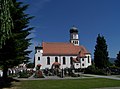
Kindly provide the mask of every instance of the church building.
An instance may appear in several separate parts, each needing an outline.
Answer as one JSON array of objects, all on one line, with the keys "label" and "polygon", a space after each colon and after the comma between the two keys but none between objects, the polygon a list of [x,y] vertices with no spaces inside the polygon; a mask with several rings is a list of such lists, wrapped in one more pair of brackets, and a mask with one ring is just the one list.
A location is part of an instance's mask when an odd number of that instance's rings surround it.
[{"label": "church building", "polygon": [[34,61],[35,63],[35,67],[40,66],[40,69],[44,69],[48,68],[46,69],[58,68],[62,69],[69,68],[77,69],[82,68],[86,68],[91,65],[91,55],[90,53],[84,46],[80,45],[79,41],[78,30],[77,28],[73,26],[70,30],[70,41],[68,42],[42,42],[41,46],[36,46],[35,49],[35,57]]}]

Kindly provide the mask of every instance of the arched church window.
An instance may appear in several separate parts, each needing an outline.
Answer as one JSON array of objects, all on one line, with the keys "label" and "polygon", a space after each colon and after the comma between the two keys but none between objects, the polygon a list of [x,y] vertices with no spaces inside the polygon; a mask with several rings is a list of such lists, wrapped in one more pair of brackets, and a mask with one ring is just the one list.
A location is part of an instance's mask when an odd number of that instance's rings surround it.
[{"label": "arched church window", "polygon": [[63,65],[67,64],[66,63],[66,60],[64,56],[63,58]]},{"label": "arched church window", "polygon": [[58,62],[58,57],[55,57],[55,62]]},{"label": "arched church window", "polygon": [[90,63],[90,57],[88,55],[88,63]]},{"label": "arched church window", "polygon": [[38,57],[39,62],[40,61],[40,57]]},{"label": "arched church window", "polygon": [[47,57],[47,65],[50,65],[50,57]]},{"label": "arched church window", "polygon": [[84,61],[84,58],[82,58],[82,61]]},{"label": "arched church window", "polygon": [[72,66],[73,62],[73,57],[70,57],[70,63]]}]

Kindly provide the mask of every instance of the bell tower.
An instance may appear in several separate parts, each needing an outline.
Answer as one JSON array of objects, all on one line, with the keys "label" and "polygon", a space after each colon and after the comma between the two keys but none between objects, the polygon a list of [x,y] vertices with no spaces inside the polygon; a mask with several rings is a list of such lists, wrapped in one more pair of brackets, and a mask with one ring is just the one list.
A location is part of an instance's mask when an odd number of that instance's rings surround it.
[{"label": "bell tower", "polygon": [[79,46],[79,39],[78,34],[78,30],[74,25],[70,30],[70,43],[72,43],[77,46]]}]

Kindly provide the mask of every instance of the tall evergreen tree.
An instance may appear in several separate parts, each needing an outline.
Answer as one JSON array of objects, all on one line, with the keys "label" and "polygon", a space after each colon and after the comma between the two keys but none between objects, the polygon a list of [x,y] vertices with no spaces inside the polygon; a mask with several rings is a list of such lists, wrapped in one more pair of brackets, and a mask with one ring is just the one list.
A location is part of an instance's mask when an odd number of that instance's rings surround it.
[{"label": "tall evergreen tree", "polygon": [[98,34],[98,35],[95,48],[94,53],[94,62],[96,67],[100,68],[104,68],[109,66],[109,59],[108,54],[106,41],[104,37],[105,36],[100,36],[100,34]]},{"label": "tall evergreen tree", "polygon": [[120,50],[119,53],[118,53],[116,58],[118,59],[116,60],[115,61],[115,66],[120,67]]},{"label": "tall evergreen tree", "polygon": [[26,15],[24,11],[28,8],[28,5],[23,5],[23,3],[21,2],[17,2],[16,0],[12,0],[14,5],[14,8],[11,8],[11,14],[13,21],[14,27],[15,28],[11,30],[12,35],[8,40],[7,38],[6,43],[7,44],[3,45],[2,49],[0,49],[0,65],[2,65],[3,69],[3,77],[7,77],[7,72],[8,68],[12,68],[12,67],[16,66],[21,63],[26,62],[30,59],[29,58],[28,56],[31,51],[28,51],[27,49],[31,43],[30,42],[31,38],[27,38],[27,37],[30,33],[30,31],[34,28],[30,28],[29,26],[29,22],[32,17],[30,17],[27,13]]},{"label": "tall evergreen tree", "polygon": [[3,44],[4,46],[6,39],[8,39],[11,35],[11,30],[13,27],[13,22],[11,17],[10,8],[11,7],[13,7],[13,3],[12,0],[0,0],[0,47],[1,49]]}]

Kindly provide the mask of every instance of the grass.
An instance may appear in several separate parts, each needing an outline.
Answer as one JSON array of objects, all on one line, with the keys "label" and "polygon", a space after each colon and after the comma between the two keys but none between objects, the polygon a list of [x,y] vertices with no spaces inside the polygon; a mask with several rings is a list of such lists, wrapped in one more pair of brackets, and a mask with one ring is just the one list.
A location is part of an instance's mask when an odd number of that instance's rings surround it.
[{"label": "grass", "polygon": [[99,78],[94,78],[90,79],[86,79],[72,80],[27,80],[21,81],[20,85],[18,86],[22,88],[20,89],[89,89],[93,88],[108,87],[120,87],[120,81],[118,80],[105,79]]}]

